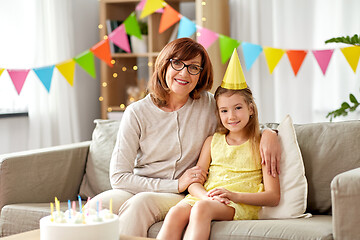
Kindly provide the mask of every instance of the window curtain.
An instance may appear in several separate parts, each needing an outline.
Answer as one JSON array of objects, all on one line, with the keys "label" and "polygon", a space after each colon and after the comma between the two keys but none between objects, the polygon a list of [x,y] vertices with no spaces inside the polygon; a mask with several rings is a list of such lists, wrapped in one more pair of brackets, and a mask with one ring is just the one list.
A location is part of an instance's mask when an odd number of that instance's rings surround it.
[{"label": "window curtain", "polygon": [[[9,35],[10,40],[4,43],[9,50],[1,57],[1,63],[4,63],[6,68],[11,69],[31,69],[39,67],[50,66],[74,58],[73,41],[74,36],[72,27],[73,19],[71,4],[71,0],[49,0],[45,1],[41,0],[13,0],[2,3],[7,11],[2,11],[8,23],[13,29]],[[28,138],[28,149],[38,148],[71,143],[79,141],[79,125],[76,100],[75,95],[75,88],[70,85],[55,67],[49,94],[46,89],[33,71],[30,71],[27,77],[21,93],[21,97],[26,99],[28,106],[28,123],[29,127]],[[76,78],[73,83],[76,84]]]},{"label": "window curtain", "polygon": [[[231,37],[238,40],[269,47],[291,50],[309,50],[296,77],[285,53],[271,75],[262,52],[250,70],[246,71],[243,55],[239,54],[248,84],[253,91],[258,108],[261,122],[280,122],[287,113],[291,115],[295,123],[304,123],[330,121],[326,117],[327,113],[340,107],[343,101],[349,102],[349,92],[353,93],[360,101],[360,70],[354,73],[339,48],[349,45],[337,44],[324,44],[325,40],[335,37],[359,34],[360,24],[360,0],[304,0],[300,1],[288,0],[229,0],[231,24]],[[323,74],[311,50],[335,49],[325,76]],[[360,118],[359,110],[345,118],[337,118],[333,121]],[[240,46],[237,51],[243,52]]]}]

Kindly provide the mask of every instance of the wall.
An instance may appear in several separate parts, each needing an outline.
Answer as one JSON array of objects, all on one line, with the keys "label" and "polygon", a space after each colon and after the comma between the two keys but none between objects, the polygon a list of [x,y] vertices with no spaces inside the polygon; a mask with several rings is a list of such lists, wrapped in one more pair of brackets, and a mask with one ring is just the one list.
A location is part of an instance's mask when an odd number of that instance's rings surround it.
[{"label": "wall", "polygon": [[[77,98],[75,103],[79,112],[80,140],[83,141],[90,140],[92,132],[94,128],[94,119],[100,118],[100,105],[98,99],[100,94],[99,83],[99,61],[97,58],[95,61],[97,65],[97,79],[92,79],[83,71],[75,71],[76,84],[74,86]],[[99,19],[98,14],[98,0],[76,0],[70,1],[72,5],[74,24],[73,26],[75,39],[74,46],[74,53],[77,54],[81,53],[95,44],[99,41],[98,26]],[[28,150],[28,141],[31,141],[31,136],[28,136],[29,132],[29,125],[27,117],[13,117],[9,118],[0,118],[0,154],[9,153],[17,151],[21,151]]]}]

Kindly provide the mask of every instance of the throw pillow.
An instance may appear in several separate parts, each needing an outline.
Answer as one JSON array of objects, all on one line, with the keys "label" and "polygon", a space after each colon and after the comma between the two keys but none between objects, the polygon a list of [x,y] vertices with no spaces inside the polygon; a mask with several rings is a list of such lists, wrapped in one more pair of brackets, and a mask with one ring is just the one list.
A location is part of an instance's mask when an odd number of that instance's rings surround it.
[{"label": "throw pillow", "polygon": [[120,122],[116,120],[95,120],[94,122],[96,126],[92,135],[92,142],[90,146],[89,152],[84,175],[80,188],[80,193],[79,193],[82,198],[93,197],[98,194],[104,191],[111,189],[110,181],[109,176],[109,169],[111,156],[115,145]]},{"label": "throw pillow", "polygon": [[274,207],[263,207],[259,213],[259,219],[295,218],[309,216],[304,213],[306,209],[307,201],[307,181],[305,175],[305,171],[302,156],[298,144],[295,131],[291,118],[288,114],[278,127],[280,141],[282,148],[282,154],[280,163],[281,173],[279,176],[281,193],[281,198],[278,206]]}]

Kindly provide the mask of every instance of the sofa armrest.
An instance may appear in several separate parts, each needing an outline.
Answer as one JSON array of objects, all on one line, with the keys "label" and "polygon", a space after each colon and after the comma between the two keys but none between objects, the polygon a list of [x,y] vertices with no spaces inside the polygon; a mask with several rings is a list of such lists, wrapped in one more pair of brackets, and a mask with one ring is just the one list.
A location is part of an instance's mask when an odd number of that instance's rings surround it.
[{"label": "sofa armrest", "polygon": [[68,199],[75,200],[78,193],[82,179],[84,174],[86,161],[89,148],[91,141],[83,142],[53,147],[1,155],[0,156],[0,210],[4,205],[16,203],[38,203],[53,202],[55,196],[64,202]]},{"label": "sofa armrest", "polygon": [[344,239],[342,240],[351,239],[357,239],[360,235],[360,229],[358,225],[360,221],[359,207],[360,197],[360,167],[352,170],[339,174],[332,180],[331,185],[332,210],[333,218],[333,229],[334,239]]}]

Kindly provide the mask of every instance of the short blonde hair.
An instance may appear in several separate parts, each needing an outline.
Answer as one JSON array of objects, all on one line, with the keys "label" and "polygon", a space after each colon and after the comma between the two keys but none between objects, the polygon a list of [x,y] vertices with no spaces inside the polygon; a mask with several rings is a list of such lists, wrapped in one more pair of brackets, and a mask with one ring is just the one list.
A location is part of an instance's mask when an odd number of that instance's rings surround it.
[{"label": "short blonde hair", "polygon": [[211,62],[207,52],[203,46],[195,41],[189,38],[179,38],[167,44],[162,50],[159,54],[156,60],[155,65],[155,69],[153,74],[148,84],[148,90],[155,104],[160,107],[167,106],[167,97],[170,91],[166,83],[166,72],[170,63],[170,59],[174,58],[186,61],[194,58],[201,55],[201,66],[203,69],[200,73],[199,80],[195,88],[190,93],[190,97],[194,99],[199,99],[202,91],[206,91],[211,89],[213,82],[213,70]]}]

